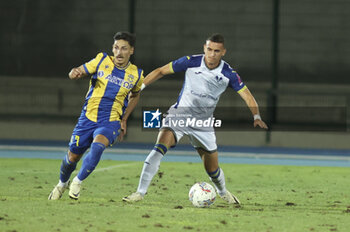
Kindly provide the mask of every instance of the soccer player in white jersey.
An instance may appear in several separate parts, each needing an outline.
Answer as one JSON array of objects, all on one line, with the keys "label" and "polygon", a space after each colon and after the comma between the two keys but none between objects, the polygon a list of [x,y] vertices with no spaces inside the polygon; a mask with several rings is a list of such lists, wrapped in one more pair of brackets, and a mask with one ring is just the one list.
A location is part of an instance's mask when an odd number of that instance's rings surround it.
[{"label": "soccer player in white jersey", "polygon": [[[185,81],[176,103],[170,107],[165,122],[171,121],[174,115],[181,115],[180,117],[194,116],[195,117],[202,116],[202,119],[212,115],[220,96],[228,86],[234,89],[242,98],[250,109],[253,116],[253,125],[262,128],[267,129],[267,125],[261,119],[257,102],[247,87],[241,80],[239,76],[222,58],[226,52],[224,45],[224,37],[219,34],[214,34],[206,40],[204,47],[204,55],[185,56],[156,69],[146,76],[144,81],[143,88],[164,76],[176,72],[185,71]],[[128,202],[134,202],[142,200],[147,191],[152,179],[159,169],[161,159],[170,147],[174,147],[183,135],[187,135],[193,146],[202,158],[205,169],[216,188],[221,198],[230,204],[240,204],[239,199],[226,189],[225,182],[224,172],[219,166],[215,132],[212,125],[205,129],[193,126],[182,127],[180,126],[175,126],[170,123],[165,123],[160,130],[154,149],[150,152],[145,161],[140,178],[138,187],[136,192],[122,199]]]}]

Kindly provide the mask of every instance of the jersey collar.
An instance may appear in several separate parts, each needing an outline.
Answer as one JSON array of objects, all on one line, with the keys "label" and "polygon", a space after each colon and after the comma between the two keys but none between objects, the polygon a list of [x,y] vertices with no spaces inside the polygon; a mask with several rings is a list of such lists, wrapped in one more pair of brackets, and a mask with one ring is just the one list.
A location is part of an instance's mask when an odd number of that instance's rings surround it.
[{"label": "jersey collar", "polygon": [[215,68],[213,69],[211,69],[206,65],[205,61],[205,57],[203,54],[202,61],[202,66],[206,68],[207,70],[212,71],[221,70],[223,66],[224,62],[221,58],[219,65]]},{"label": "jersey collar", "polygon": [[131,62],[129,61],[126,66],[122,67],[120,67],[114,64],[114,60],[113,62],[114,66],[120,70],[124,70],[128,68],[130,66]]}]

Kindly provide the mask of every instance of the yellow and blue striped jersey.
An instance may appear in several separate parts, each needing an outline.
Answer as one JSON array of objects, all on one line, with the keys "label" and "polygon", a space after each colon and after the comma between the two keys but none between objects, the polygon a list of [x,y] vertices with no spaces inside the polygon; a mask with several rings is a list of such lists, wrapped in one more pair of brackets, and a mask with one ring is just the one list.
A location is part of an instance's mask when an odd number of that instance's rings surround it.
[{"label": "yellow and blue striped jersey", "polygon": [[115,67],[112,56],[109,56],[105,53],[99,53],[95,58],[82,65],[87,73],[92,75],[88,92],[86,96],[83,111],[88,119],[94,122],[101,122],[120,121],[128,104],[128,96],[130,92],[136,93],[140,91],[143,80],[143,70],[138,68],[133,64],[130,63],[123,69]]}]

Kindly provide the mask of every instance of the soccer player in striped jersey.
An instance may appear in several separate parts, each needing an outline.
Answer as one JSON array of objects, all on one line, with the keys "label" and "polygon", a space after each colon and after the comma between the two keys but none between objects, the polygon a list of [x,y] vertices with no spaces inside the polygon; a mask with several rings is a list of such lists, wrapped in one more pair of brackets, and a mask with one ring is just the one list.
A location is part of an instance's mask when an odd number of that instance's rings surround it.
[{"label": "soccer player in striped jersey", "polygon": [[[113,145],[117,139],[122,140],[126,132],[128,118],[139,101],[141,87],[143,82],[143,71],[129,61],[130,57],[134,52],[136,38],[133,34],[126,32],[117,32],[114,37],[114,43],[112,48],[113,56],[110,56],[105,53],[100,53],[92,60],[78,67],[72,69],[69,74],[69,78],[74,80],[91,75],[90,85],[80,117],[73,131],[69,145],[68,153],[64,158],[61,165],[59,182],[50,194],[48,200],[55,200],[60,199],[64,191],[69,187],[69,196],[73,199],[78,199],[80,195],[81,183],[85,179],[91,174],[99,162],[103,152],[107,146]],[[71,173],[75,170],[77,164],[85,152],[89,147],[90,149],[83,161],[82,166],[78,174],[69,186]]]},{"label": "soccer player in striped jersey", "polygon": [[142,200],[147,191],[152,179],[157,172],[162,158],[166,153],[169,148],[175,146],[184,135],[188,136],[193,146],[201,157],[203,161],[205,169],[216,188],[220,197],[230,204],[240,204],[239,199],[226,189],[224,173],[219,166],[216,139],[214,128],[210,126],[204,129],[199,126],[176,126],[170,122],[177,119],[175,115],[180,115],[180,119],[192,116],[195,120],[198,116],[201,119],[212,116],[221,94],[229,87],[236,91],[243,99],[250,109],[253,116],[253,123],[254,127],[258,126],[267,130],[267,126],[261,119],[257,102],[247,87],[242,81],[237,72],[230,67],[222,58],[226,52],[224,44],[224,37],[219,34],[214,34],[207,39],[204,45],[204,55],[199,55],[185,56],[156,69],[146,76],[143,86],[143,88],[166,75],[178,72],[185,72],[185,81],[176,103],[170,107],[168,114],[160,131],[154,148],[149,154],[146,159],[142,170],[138,187],[136,192],[122,199],[128,202],[134,202]]}]

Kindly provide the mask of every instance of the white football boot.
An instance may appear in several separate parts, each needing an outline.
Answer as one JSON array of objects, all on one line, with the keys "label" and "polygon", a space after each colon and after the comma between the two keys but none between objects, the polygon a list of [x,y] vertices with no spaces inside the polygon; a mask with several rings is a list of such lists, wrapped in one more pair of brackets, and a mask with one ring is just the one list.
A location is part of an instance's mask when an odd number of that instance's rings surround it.
[{"label": "white football boot", "polygon": [[68,187],[69,186],[69,182],[63,186],[61,186],[58,184],[56,185],[50,194],[48,198],[48,200],[57,200],[61,198],[64,192]]},{"label": "white football boot", "polygon": [[135,192],[128,196],[123,198],[122,200],[126,202],[130,202],[130,203],[139,201],[143,200],[144,197],[138,192]]},{"label": "white football boot", "polygon": [[219,196],[229,204],[240,204],[240,200],[239,202],[238,198],[228,191],[225,191],[227,192],[223,195],[221,197],[221,195]]},{"label": "white football boot", "polygon": [[80,196],[81,184],[81,182],[75,181],[73,180],[69,188],[69,196],[71,199],[78,200]]}]

